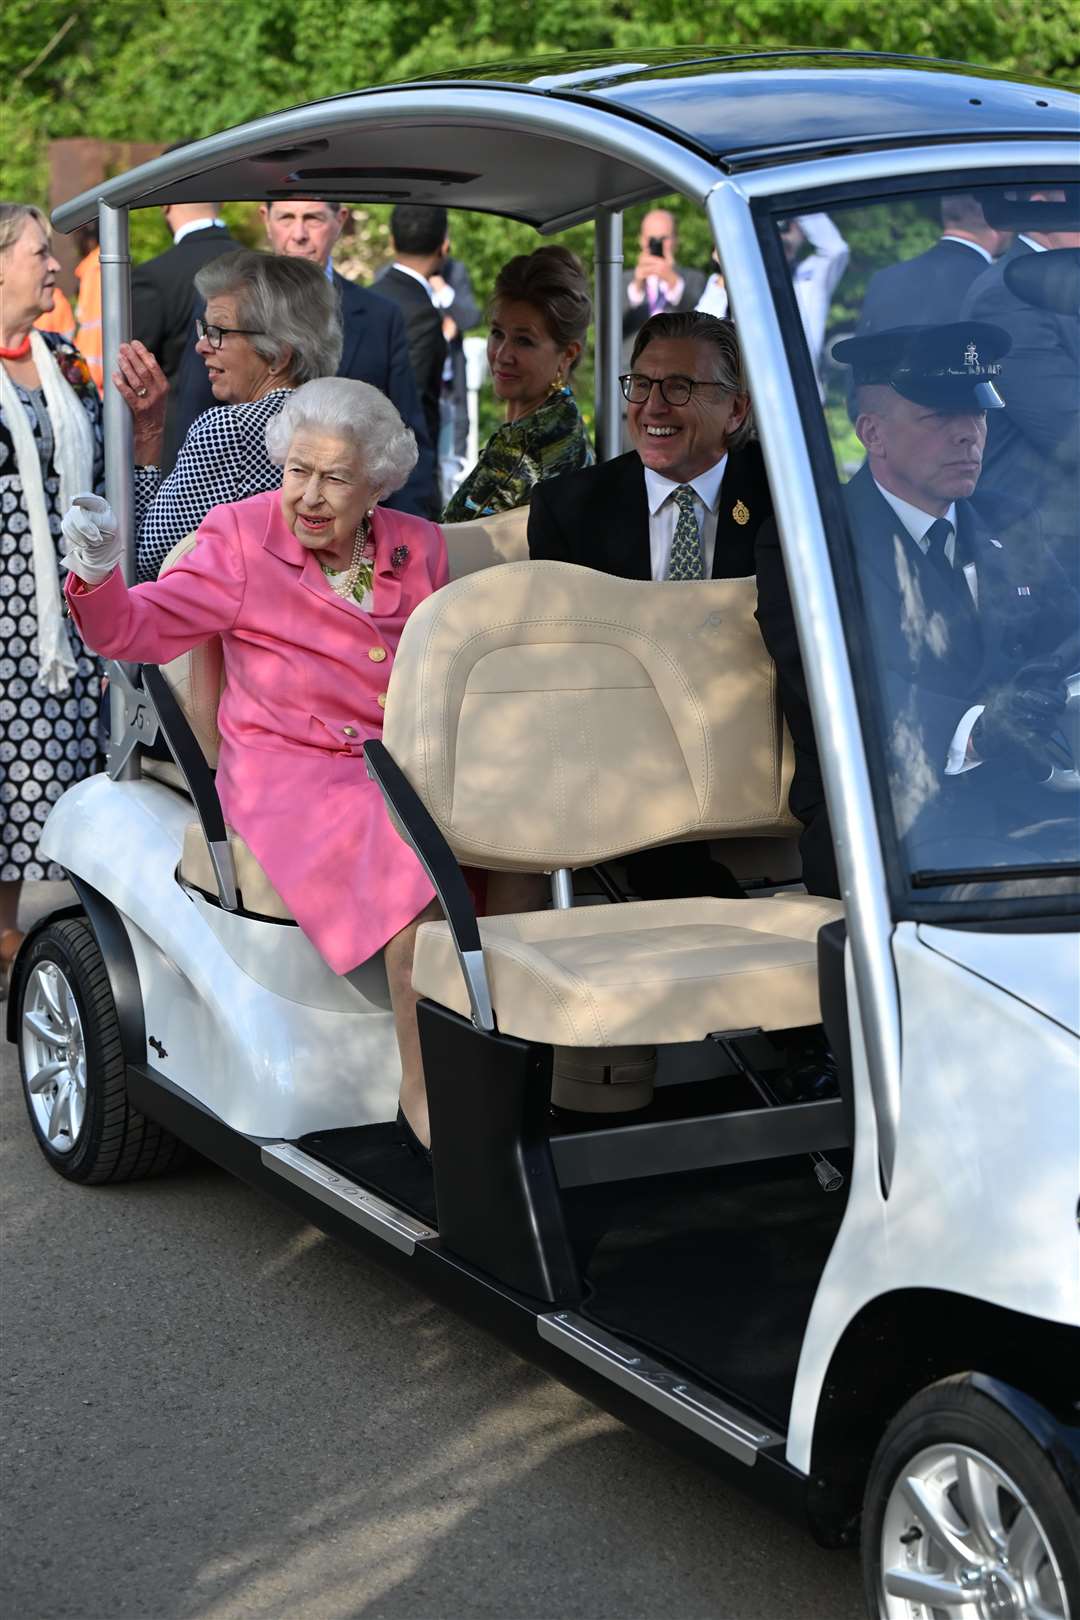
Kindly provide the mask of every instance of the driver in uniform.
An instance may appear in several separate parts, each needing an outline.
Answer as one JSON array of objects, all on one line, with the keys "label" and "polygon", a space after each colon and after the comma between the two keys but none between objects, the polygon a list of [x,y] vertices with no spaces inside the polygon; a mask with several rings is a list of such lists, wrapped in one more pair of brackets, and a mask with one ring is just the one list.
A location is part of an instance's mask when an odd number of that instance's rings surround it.
[{"label": "driver in uniform", "polygon": [[[867,460],[844,489],[866,617],[867,645],[886,701],[890,781],[899,830],[918,843],[917,867],[950,865],[942,839],[998,838],[1021,818],[1031,823],[1031,783],[1048,778],[1055,764],[1071,764],[1058,731],[1065,709],[1065,678],[1077,663],[1077,601],[1059,567],[1037,543],[1012,551],[986,526],[970,502],[981,472],[989,412],[1003,407],[1010,336],[991,324],[963,322],[932,326],[895,328],[836,344],[836,359],[853,367],[857,413],[855,428]],[[804,872],[812,892],[839,893],[806,688],[775,525],[758,540],[759,623],[778,670],[781,700],[797,750],[791,806],[803,821]]]}]

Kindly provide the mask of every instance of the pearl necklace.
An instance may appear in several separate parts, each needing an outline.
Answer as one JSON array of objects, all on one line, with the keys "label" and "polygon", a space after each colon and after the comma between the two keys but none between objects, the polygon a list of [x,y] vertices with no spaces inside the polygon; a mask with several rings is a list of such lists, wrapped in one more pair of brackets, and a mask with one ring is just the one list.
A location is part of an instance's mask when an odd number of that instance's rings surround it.
[{"label": "pearl necklace", "polygon": [[370,519],[365,515],[355,533],[351,561],[347,570],[339,580],[328,579],[331,588],[339,597],[347,599],[353,596],[362,565],[363,555],[370,531]]}]

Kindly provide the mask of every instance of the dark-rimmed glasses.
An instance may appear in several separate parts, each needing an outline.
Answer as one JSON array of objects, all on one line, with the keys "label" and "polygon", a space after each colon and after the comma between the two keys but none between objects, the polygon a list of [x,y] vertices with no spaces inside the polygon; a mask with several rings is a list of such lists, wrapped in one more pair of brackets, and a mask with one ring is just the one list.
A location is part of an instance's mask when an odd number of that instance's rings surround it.
[{"label": "dark-rimmed glasses", "polygon": [[638,373],[628,373],[620,376],[618,380],[624,397],[629,403],[642,404],[649,400],[653,386],[659,386],[662,397],[669,405],[678,406],[685,405],[697,390],[704,387],[716,387],[730,393],[722,383],[696,379],[680,375],[674,375],[662,378],[654,378]]},{"label": "dark-rimmed glasses", "polygon": [[224,336],[229,334],[242,335],[265,335],[261,330],[232,328],[207,323],[204,319],[196,317],[195,322],[197,337],[199,341],[206,340],[215,351],[221,349]]}]

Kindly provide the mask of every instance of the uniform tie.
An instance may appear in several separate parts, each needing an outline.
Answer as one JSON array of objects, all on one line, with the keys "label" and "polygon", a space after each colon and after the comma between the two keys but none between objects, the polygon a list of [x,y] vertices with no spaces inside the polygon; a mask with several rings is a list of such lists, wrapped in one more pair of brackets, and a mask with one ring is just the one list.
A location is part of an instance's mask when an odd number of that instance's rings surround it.
[{"label": "uniform tie", "polygon": [[704,576],[701,543],[694,503],[692,487],[681,484],[674,492],[673,498],[679,511],[674,534],[668,573],[668,579],[673,581],[702,580]]},{"label": "uniform tie", "polygon": [[953,533],[953,527],[945,518],[939,518],[933,522],[925,536],[928,543],[927,556],[934,567],[945,579],[952,581],[954,577],[954,568],[946,553],[946,546]]}]

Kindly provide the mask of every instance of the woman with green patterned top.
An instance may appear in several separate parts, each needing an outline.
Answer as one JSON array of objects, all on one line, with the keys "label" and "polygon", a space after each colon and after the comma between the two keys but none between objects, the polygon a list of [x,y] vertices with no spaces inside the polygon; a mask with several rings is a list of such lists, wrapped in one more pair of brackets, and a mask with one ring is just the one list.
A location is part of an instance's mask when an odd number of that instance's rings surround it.
[{"label": "woman with green patterned top", "polygon": [[445,507],[443,522],[460,522],[526,505],[535,483],[593,464],[593,451],[569,381],[580,359],[592,312],[588,286],[581,260],[563,246],[550,245],[510,260],[499,273],[490,306],[490,328],[487,351],[495,395],[506,403],[506,422],[490,438],[477,463]]}]

